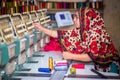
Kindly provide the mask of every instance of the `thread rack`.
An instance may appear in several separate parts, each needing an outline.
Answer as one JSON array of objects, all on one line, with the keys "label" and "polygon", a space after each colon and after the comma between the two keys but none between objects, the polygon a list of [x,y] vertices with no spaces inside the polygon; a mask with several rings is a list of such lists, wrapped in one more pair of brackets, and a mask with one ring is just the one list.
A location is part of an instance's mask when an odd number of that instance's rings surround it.
[{"label": "thread rack", "polygon": [[26,28],[29,34],[32,34],[33,32],[34,26],[32,26],[33,21],[32,20],[30,15],[29,12],[26,12],[22,13],[23,20],[26,26]]},{"label": "thread rack", "polygon": [[0,18],[0,42],[5,42],[6,44],[10,44],[14,42],[14,37],[15,37],[11,23],[10,15],[2,15]]},{"label": "thread rack", "polygon": [[50,16],[47,16],[47,9],[42,9],[37,11],[38,17],[39,19],[41,24],[43,24],[47,23],[51,21],[50,18]]},{"label": "thread rack", "polygon": [[27,32],[26,28],[24,27],[26,27],[24,23],[23,24],[23,20],[22,17],[20,13],[14,13],[14,15],[13,13],[11,17],[12,19],[14,21],[12,21],[14,25],[14,29],[16,34],[19,39],[20,37],[20,39],[25,37],[24,33],[25,35],[25,32]]}]

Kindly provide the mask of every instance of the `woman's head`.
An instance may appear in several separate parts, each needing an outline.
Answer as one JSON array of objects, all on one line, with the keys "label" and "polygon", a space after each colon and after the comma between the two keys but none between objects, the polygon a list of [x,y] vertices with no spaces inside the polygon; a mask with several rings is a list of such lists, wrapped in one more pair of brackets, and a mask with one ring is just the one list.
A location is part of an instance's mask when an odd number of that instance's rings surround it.
[{"label": "woman's head", "polygon": [[88,8],[87,7],[85,8],[86,7],[82,7],[76,11],[73,17],[74,25],[75,23],[76,28],[80,28],[80,29],[85,27],[86,24],[85,23],[86,11]]},{"label": "woman's head", "polygon": [[99,12],[92,8],[85,7],[81,7],[80,9],[76,11],[74,17],[73,15],[73,20],[75,25],[77,29],[81,29],[80,30],[81,39],[83,40],[83,32],[91,30],[98,30],[99,28],[99,30],[103,28],[104,26],[104,22],[102,18],[101,17]]},{"label": "woman's head", "polygon": [[76,27],[76,28],[80,28],[80,24],[79,13],[77,10],[73,16],[73,20]]},{"label": "woman's head", "polygon": [[84,29],[81,31],[85,30],[88,30],[92,28],[103,28],[104,26],[104,22],[101,17],[99,12],[92,8],[84,7],[82,7],[78,10],[77,10],[73,16],[73,20],[76,27],[77,28]]}]

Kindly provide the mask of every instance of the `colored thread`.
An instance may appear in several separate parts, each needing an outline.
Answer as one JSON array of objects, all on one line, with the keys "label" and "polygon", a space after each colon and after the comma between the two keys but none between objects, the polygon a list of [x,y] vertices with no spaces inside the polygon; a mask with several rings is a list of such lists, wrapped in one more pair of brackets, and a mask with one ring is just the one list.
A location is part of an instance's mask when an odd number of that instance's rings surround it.
[{"label": "colored thread", "polygon": [[39,9],[38,6],[35,6],[35,10],[38,10]]},{"label": "colored thread", "polygon": [[56,66],[53,68],[57,71],[66,71],[68,67],[66,66]]},{"label": "colored thread", "polygon": [[26,7],[22,6],[22,12],[25,12],[25,8]]},{"label": "colored thread", "polygon": [[55,64],[62,63],[68,64],[66,63],[68,63],[67,60],[58,60],[60,61],[55,61]]},{"label": "colored thread", "polygon": [[32,5],[29,6],[29,11],[32,11]]},{"label": "colored thread", "polygon": [[67,60],[62,60],[58,61],[55,61],[56,66],[67,66],[68,64]]},{"label": "colored thread", "polygon": [[35,10],[35,6],[33,4],[32,8],[33,12]]},{"label": "colored thread", "polygon": [[53,70],[53,58],[51,57],[49,57],[49,62],[48,60],[49,63],[48,64],[50,69]]},{"label": "colored thread", "polygon": [[96,9],[99,9],[99,2],[96,2]]},{"label": "colored thread", "polygon": [[28,6],[25,6],[25,12],[26,12],[30,11],[28,10]]},{"label": "colored thread", "polygon": [[51,69],[49,68],[38,68],[38,71],[41,72],[45,72],[50,73],[51,71]]},{"label": "colored thread", "polygon": [[73,64],[72,66],[73,68],[84,69],[84,64]]},{"label": "colored thread", "polygon": [[56,66],[64,66],[68,64],[66,63],[64,63],[60,62],[62,63],[57,63]]},{"label": "colored thread", "polygon": [[24,6],[25,5],[23,0],[22,2],[22,6]]},{"label": "colored thread", "polygon": [[71,76],[75,76],[76,74],[76,68],[72,67],[70,69],[70,74]]},{"label": "colored thread", "polygon": [[5,1],[2,2],[2,7],[5,7]]},{"label": "colored thread", "polygon": [[14,12],[14,8],[12,8],[14,7],[10,8],[10,14],[13,14]]},{"label": "colored thread", "polygon": [[17,6],[17,2],[15,0],[13,3],[16,8]]},{"label": "colored thread", "polygon": [[6,7],[2,7],[1,9],[1,13],[2,15],[7,14],[7,8]]}]

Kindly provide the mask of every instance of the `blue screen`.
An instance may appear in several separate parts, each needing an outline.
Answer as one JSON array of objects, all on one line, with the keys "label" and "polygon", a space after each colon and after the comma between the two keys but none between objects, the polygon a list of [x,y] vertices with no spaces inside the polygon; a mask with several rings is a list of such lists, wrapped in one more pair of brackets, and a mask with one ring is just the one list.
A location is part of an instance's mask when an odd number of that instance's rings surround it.
[{"label": "blue screen", "polygon": [[60,14],[60,17],[62,20],[65,19],[65,15],[64,14]]}]

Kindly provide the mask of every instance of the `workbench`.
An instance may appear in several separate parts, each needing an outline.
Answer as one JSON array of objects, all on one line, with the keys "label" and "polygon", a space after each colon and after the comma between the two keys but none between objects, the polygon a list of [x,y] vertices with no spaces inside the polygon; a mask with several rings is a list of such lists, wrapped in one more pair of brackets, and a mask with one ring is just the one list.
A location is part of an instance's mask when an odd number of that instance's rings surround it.
[{"label": "workbench", "polygon": [[[35,60],[33,61],[38,61],[38,63],[26,63],[22,66],[32,69],[29,71],[15,71],[12,77],[11,76],[11,80],[101,80],[99,79],[106,80],[120,80],[120,79],[119,75],[115,73],[101,72],[100,73],[104,75],[105,76],[106,76],[105,78],[97,75],[97,74],[91,71],[92,67],[93,69],[94,67],[93,63],[86,63],[75,61],[69,61],[69,64],[68,70],[64,71],[57,71],[53,70],[49,73],[41,72],[38,71],[38,68],[43,67],[43,68],[47,68],[48,66],[48,61],[49,57],[52,57],[53,59],[53,61],[61,60],[63,59],[62,57],[62,53],[58,51],[51,51],[47,52],[39,52],[39,55],[42,55],[37,57],[37,55],[31,59]],[[84,69],[76,69],[76,76],[70,76],[69,73],[70,75],[70,71],[69,69],[70,69],[72,64],[74,64],[75,63],[79,63],[84,64]]]}]

